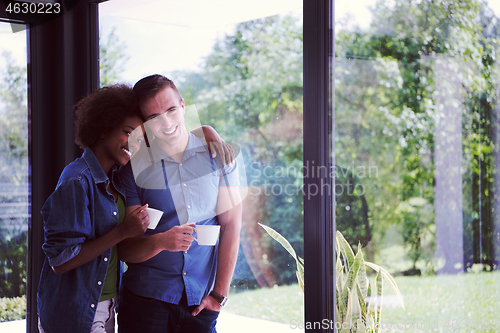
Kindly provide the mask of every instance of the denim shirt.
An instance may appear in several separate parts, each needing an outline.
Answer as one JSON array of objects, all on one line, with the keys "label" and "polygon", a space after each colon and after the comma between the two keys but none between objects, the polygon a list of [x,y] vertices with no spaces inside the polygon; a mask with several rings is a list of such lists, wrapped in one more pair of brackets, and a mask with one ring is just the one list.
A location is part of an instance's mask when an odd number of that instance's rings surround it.
[{"label": "denim shirt", "polygon": [[[155,230],[148,229],[144,235],[146,237],[163,232],[185,223],[216,225],[218,221],[215,210],[219,186],[238,184],[238,173],[236,164],[232,166],[222,166],[220,159],[213,160],[203,141],[189,133],[189,141],[181,161],[177,162],[152,143],[150,148],[143,148],[135,155],[130,163],[120,169],[119,173],[126,191],[128,206],[148,204],[152,208],[158,209],[164,212]],[[136,294],[174,304],[178,304],[185,289],[189,306],[200,304],[202,298],[211,291],[215,278],[218,246],[200,246],[194,240],[188,251],[181,252],[162,251],[155,256],[141,263],[128,263],[128,269],[123,276],[123,285]],[[145,163],[138,161],[134,162],[134,158],[145,159]]]},{"label": "denim shirt", "polygon": [[[70,260],[80,252],[82,243],[102,236],[116,227],[119,217],[113,196],[107,192],[109,180],[91,149],[87,148],[81,157],[72,162],[63,170],[55,190],[47,200],[41,210],[44,222],[44,243],[42,247],[46,256],[44,261],[38,289],[38,312],[43,329],[48,333],[80,332],[85,333],[90,332],[108,268],[112,247],[90,262],[60,275],[55,273],[50,266],[58,266]],[[111,173],[112,182],[117,191],[123,195],[122,187],[115,174],[117,169],[115,165]]]}]

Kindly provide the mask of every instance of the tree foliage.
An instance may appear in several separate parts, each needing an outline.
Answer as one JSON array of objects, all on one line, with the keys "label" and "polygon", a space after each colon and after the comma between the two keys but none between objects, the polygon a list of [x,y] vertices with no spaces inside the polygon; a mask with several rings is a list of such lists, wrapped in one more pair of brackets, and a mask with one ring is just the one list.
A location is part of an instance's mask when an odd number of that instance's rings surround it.
[{"label": "tree foliage", "polygon": [[0,297],[14,297],[24,295],[26,291],[26,265],[27,235],[25,231],[28,223],[27,218],[23,216],[28,214],[28,196],[23,194],[27,192],[28,176],[28,122],[27,95],[27,84],[26,67],[15,64],[10,53],[5,52],[1,55],[5,61],[6,67],[0,69],[2,72],[0,84],[0,126],[2,130],[0,134],[0,182],[2,189],[0,196],[0,243],[0,274],[1,278],[0,289]]},{"label": "tree foliage", "polygon": [[0,167],[0,175],[10,174],[14,176],[17,182],[20,182],[22,173],[27,175],[27,165],[23,165],[20,161],[28,156],[28,127],[26,67],[16,65],[9,52],[5,52],[1,55],[5,59],[6,68],[1,70],[3,71],[2,80],[0,83],[0,125],[2,129],[0,136],[0,153],[2,157]]},{"label": "tree foliage", "polygon": [[121,79],[121,74],[124,70],[129,57],[126,52],[126,46],[125,42],[120,41],[116,33],[116,29],[114,26],[108,35],[104,36],[101,28],[99,31],[99,56],[100,78],[100,85],[103,86],[119,83]]},{"label": "tree foliage", "polygon": [[[341,30],[336,37],[336,82],[337,164],[378,165],[380,171],[376,179],[365,179],[367,200],[370,206],[370,224],[379,241],[388,227],[395,224],[401,224],[403,240],[414,267],[418,259],[424,259],[429,263],[433,256],[435,230],[433,210],[435,194],[435,156],[436,123],[448,121],[441,111],[446,103],[463,103],[463,120],[464,197],[466,202],[472,199],[471,207],[464,207],[464,221],[465,261],[468,267],[479,260],[492,260],[492,250],[481,259],[470,251],[481,248],[491,249],[493,224],[491,213],[494,171],[492,137],[493,112],[498,84],[498,67],[495,63],[498,53],[498,20],[484,1],[410,0],[378,1],[373,10],[373,21],[369,30]],[[479,241],[478,232],[471,231],[481,225],[483,238]],[[459,87],[452,87],[453,78],[459,78]],[[437,70],[445,65],[448,72],[439,74]],[[438,97],[444,92],[455,99]],[[425,204],[414,205],[419,200]]]},{"label": "tree foliage", "polygon": [[[217,40],[212,51],[206,58],[200,71],[176,72],[171,75],[187,104],[196,104],[202,124],[211,124],[226,140],[238,143],[242,147],[245,158],[248,183],[253,186],[250,195],[262,196],[262,207],[253,207],[261,211],[260,220],[278,230],[301,252],[303,239],[302,232],[303,209],[302,186],[302,93],[302,25],[299,19],[289,16],[274,16],[238,24],[233,32]],[[271,243],[273,255],[271,268],[278,284],[295,282],[295,274],[283,249]],[[287,193],[283,191],[288,184]]]}]

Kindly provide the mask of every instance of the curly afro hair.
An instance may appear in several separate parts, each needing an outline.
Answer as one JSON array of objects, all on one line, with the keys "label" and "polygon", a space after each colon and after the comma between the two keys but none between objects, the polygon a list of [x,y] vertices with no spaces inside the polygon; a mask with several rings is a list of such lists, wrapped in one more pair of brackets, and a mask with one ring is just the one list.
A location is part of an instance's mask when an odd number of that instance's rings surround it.
[{"label": "curly afro hair", "polygon": [[75,142],[83,149],[96,143],[102,134],[122,124],[125,118],[137,116],[141,116],[133,90],[130,86],[123,84],[117,84],[104,87],[100,89],[79,101],[75,106],[75,125],[76,129]]}]

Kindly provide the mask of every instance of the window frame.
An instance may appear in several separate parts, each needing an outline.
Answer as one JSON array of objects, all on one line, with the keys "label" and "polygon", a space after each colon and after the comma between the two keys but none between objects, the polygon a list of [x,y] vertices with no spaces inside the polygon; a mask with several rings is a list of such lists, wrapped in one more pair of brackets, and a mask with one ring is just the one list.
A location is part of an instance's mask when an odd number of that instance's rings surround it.
[{"label": "window frame", "polygon": [[[28,28],[27,35],[28,62],[27,67],[28,85],[29,152],[31,195],[31,220],[28,233],[27,284],[27,332],[38,332],[37,317],[37,289],[44,258],[43,247],[43,221],[39,213],[44,203],[55,187],[62,169],[82,153],[74,142],[73,106],[78,100],[99,88],[99,43],[98,6],[99,0],[80,0],[70,11],[51,21],[37,26],[31,18],[19,15],[7,17],[5,12],[0,13],[0,20],[8,22],[26,24]],[[304,132],[303,147],[305,168],[308,160],[329,170],[334,166],[334,121],[332,73],[334,62],[333,24],[334,16],[334,0],[323,0],[311,1],[303,0],[304,22]],[[305,317],[305,323],[328,321],[335,324],[335,274],[334,265],[335,227],[333,181],[329,172],[324,172],[320,178],[304,178],[304,188],[315,186],[331,190],[312,196],[304,195]],[[334,327],[309,330],[316,332],[334,332]],[[64,4],[74,4],[74,1],[64,1]]]},{"label": "window frame", "polygon": [[306,330],[313,332],[334,332],[336,319],[335,308],[335,235],[336,231],[334,210],[335,204],[333,181],[331,174],[334,165],[334,88],[332,78],[334,62],[334,0],[316,1],[303,0],[304,14],[303,43],[304,63],[304,102],[303,111],[304,123],[303,134],[304,169],[312,166],[314,161],[315,169],[319,170],[318,166],[323,167],[321,177],[308,177],[304,179],[304,190],[307,194],[309,188],[321,189],[320,194],[314,196],[304,195],[304,249],[305,271],[305,324],[323,323],[327,320],[328,325],[323,325],[318,329]]},{"label": "window frame", "polygon": [[43,24],[37,24],[35,17],[1,11],[0,18],[3,22],[23,24],[27,24],[27,53],[28,117],[30,181],[31,190],[30,205],[31,217],[28,228],[27,283],[27,289],[26,332],[38,332],[37,305],[37,293],[39,278],[44,260],[44,254],[42,249],[43,239],[43,222],[40,211],[44,203],[55,187],[61,172],[66,165],[81,155],[81,151],[74,142],[73,104],[99,87],[98,1],[88,0],[79,1],[59,1],[64,6],[74,6],[65,14]]}]

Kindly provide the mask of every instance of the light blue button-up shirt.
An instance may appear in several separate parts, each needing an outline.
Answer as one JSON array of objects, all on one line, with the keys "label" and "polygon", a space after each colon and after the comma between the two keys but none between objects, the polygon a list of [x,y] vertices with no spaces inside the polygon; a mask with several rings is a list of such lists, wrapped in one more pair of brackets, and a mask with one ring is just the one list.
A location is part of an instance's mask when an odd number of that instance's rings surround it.
[{"label": "light blue button-up shirt", "polygon": [[[152,208],[159,209],[164,213],[156,229],[146,231],[146,236],[166,231],[175,226],[185,223],[192,223],[212,225],[218,224],[215,210],[217,202],[219,186],[238,185],[238,175],[236,163],[231,166],[223,166],[219,157],[213,160],[204,141],[189,133],[189,141],[181,161],[177,162],[152,142],[151,148],[144,147],[134,156],[130,164],[120,169],[120,176],[125,186],[128,206],[148,204]],[[199,246],[194,240],[188,252],[178,252],[162,251],[154,257],[142,263],[128,263],[128,269],[123,278],[123,284],[130,290],[139,295],[171,303],[178,304],[185,288],[189,305],[197,305],[212,289],[215,277],[218,246]]]}]

